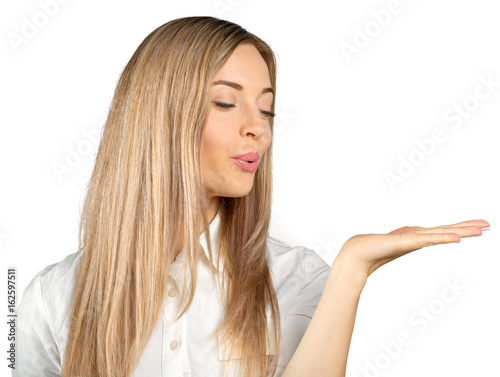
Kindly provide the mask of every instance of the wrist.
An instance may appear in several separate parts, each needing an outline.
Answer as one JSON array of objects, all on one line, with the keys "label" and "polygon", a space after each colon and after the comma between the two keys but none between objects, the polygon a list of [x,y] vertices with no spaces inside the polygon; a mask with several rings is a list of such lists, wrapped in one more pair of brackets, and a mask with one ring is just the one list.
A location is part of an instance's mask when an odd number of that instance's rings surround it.
[{"label": "wrist", "polygon": [[330,270],[330,275],[335,275],[335,280],[339,283],[343,284],[355,293],[359,291],[360,294],[365,285],[368,278],[368,274],[366,270],[361,265],[339,253],[333,262],[332,266]]},{"label": "wrist", "polygon": [[363,288],[370,274],[369,269],[364,266],[360,263],[353,260],[340,251],[337,255],[333,262],[331,270],[335,271],[342,279],[350,280],[349,281],[359,287]]}]

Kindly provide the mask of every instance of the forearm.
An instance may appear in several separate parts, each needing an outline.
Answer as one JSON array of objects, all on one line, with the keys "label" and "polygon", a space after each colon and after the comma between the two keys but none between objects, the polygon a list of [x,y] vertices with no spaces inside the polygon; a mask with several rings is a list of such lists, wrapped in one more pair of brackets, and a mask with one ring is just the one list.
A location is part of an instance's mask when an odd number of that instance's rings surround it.
[{"label": "forearm", "polygon": [[350,264],[338,256],[332,266],[322,295],[312,319],[303,337],[285,370],[281,377],[305,377],[309,376],[320,377],[345,377],[347,358],[360,295],[368,277],[355,266]]}]

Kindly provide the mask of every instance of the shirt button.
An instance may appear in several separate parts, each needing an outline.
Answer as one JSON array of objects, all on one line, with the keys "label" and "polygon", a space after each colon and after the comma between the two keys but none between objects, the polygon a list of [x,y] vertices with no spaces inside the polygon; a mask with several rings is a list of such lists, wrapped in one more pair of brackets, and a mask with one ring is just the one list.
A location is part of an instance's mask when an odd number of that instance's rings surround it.
[{"label": "shirt button", "polygon": [[177,340],[173,340],[170,344],[170,349],[176,351],[174,350],[178,349],[179,345],[179,342]]},{"label": "shirt button", "polygon": [[175,297],[178,293],[178,290],[174,288],[173,288],[168,291],[168,295],[171,297]]}]

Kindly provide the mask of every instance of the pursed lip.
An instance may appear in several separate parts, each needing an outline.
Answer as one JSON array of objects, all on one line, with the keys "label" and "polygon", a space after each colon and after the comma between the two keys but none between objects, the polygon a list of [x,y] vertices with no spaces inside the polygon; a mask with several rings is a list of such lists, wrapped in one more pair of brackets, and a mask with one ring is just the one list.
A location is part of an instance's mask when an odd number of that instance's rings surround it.
[{"label": "pursed lip", "polygon": [[258,160],[259,160],[259,154],[256,152],[249,152],[247,153],[232,157],[233,159],[237,159],[248,162],[254,162]]}]

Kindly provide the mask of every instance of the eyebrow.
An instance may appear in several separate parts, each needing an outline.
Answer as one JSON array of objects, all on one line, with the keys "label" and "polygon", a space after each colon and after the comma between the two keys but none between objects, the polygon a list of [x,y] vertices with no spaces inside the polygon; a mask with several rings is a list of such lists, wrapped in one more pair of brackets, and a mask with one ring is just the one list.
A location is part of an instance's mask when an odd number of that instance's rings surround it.
[{"label": "eyebrow", "polygon": [[[213,83],[214,87],[216,85],[226,85],[234,88],[241,91],[243,88],[244,87],[239,84],[234,82],[223,80],[218,80]],[[262,90],[261,94],[267,93],[269,92],[273,94],[273,96],[275,95],[274,91],[272,88],[268,87]]]}]

